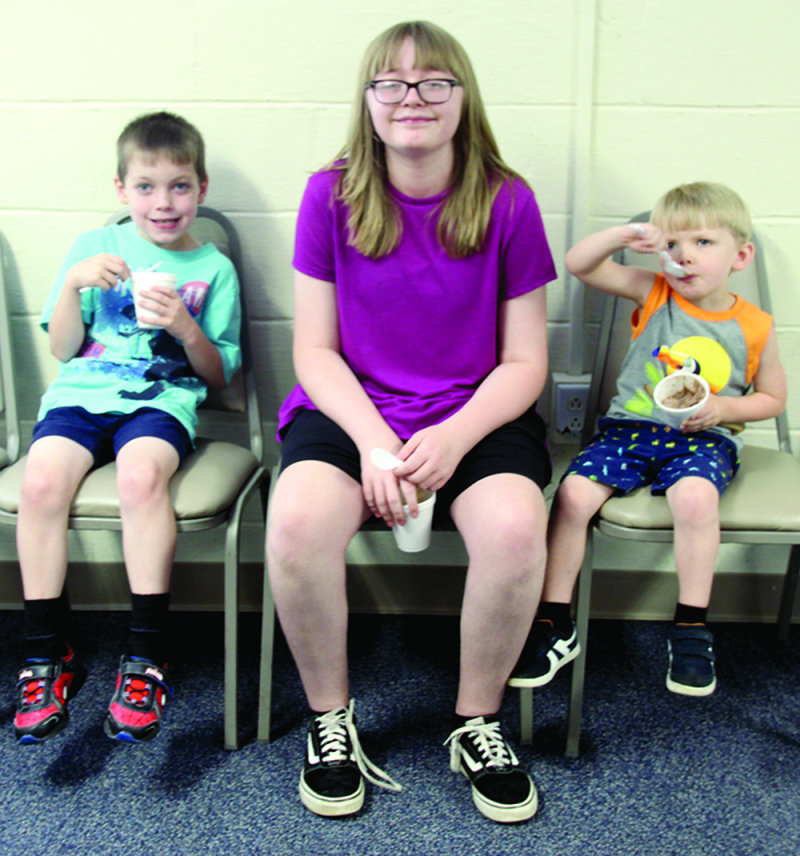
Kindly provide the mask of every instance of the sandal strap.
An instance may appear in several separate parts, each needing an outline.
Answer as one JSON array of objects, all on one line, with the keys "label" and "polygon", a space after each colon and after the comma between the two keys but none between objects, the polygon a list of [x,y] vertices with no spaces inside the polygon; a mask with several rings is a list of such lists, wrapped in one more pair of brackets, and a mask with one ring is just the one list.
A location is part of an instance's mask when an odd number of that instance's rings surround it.
[{"label": "sandal strap", "polygon": [[671,629],[669,638],[675,652],[681,655],[702,657],[715,663],[716,657],[712,647],[714,639],[713,634],[702,627],[689,625],[685,626],[675,626]]},{"label": "sandal strap", "polygon": [[49,662],[27,664],[19,670],[17,684],[18,687],[31,681],[37,681],[43,679],[55,680],[61,672],[61,661],[47,661]]}]

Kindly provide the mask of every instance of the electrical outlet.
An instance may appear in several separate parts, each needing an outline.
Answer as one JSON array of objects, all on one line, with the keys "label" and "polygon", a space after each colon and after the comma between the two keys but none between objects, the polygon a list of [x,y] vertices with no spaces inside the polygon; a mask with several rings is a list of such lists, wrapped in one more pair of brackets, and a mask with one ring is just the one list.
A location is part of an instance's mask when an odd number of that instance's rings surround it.
[{"label": "electrical outlet", "polygon": [[553,384],[551,404],[551,424],[553,440],[567,442],[577,442],[583,429],[587,410],[590,386],[590,375],[572,376],[559,373],[553,375]]}]

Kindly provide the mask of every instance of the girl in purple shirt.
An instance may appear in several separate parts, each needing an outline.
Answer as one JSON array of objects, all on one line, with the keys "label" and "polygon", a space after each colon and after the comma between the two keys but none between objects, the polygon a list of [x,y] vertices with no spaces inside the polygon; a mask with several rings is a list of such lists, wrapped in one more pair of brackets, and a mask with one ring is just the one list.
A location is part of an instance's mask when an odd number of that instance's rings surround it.
[{"label": "girl in purple shirt", "polygon": [[[405,524],[403,502],[417,515],[416,487],[437,492],[436,515],[449,516],[464,539],[470,560],[462,609],[460,684],[449,742],[451,770],[467,775],[477,809],[498,823],[528,820],[537,810],[536,788],[503,736],[497,716],[505,685],[525,641],[541,588],[545,554],[546,513],[542,490],[551,477],[542,424],[534,409],[547,373],[545,284],[556,276],[536,200],[528,185],[502,162],[488,124],[468,56],[450,35],[426,21],[396,25],[372,42],[362,64],[348,144],[330,166],[310,178],[299,213],[296,242],[294,364],[299,383],[281,407],[282,468],[270,505],[267,560],[279,618],[299,670],[312,714],[300,791],[304,806],[324,816],[352,814],[364,804],[364,778],[393,790],[400,787],[365,758],[358,742],[348,684],[345,549],[360,525],[373,514],[392,526]],[[391,473],[377,469],[368,457],[373,448],[389,449],[405,462]]]}]

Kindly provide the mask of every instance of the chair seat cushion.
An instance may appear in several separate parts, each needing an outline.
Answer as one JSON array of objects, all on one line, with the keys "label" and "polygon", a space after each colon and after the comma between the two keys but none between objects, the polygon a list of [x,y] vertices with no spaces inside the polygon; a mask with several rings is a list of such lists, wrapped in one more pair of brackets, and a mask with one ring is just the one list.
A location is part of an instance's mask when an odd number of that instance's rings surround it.
[{"label": "chair seat cushion", "polygon": [[[188,456],[170,482],[169,491],[177,519],[182,520],[211,516],[227,508],[235,499],[243,485],[258,466],[258,461],[251,451],[233,443],[198,439],[196,450]],[[76,516],[118,518],[120,514],[119,500],[116,485],[116,463],[110,463],[89,473],[80,485],[69,515]],[[26,458],[23,458],[0,474],[0,509],[9,513],[18,512],[20,491]]]},{"label": "chair seat cushion", "polygon": [[[755,446],[745,446],[740,453],[741,468],[720,500],[720,522],[722,530],[747,530],[800,531],[800,460],[789,454]],[[601,520],[635,529],[672,529],[672,519],[665,496],[651,496],[649,485],[623,497],[613,497],[604,504],[599,515]]]}]

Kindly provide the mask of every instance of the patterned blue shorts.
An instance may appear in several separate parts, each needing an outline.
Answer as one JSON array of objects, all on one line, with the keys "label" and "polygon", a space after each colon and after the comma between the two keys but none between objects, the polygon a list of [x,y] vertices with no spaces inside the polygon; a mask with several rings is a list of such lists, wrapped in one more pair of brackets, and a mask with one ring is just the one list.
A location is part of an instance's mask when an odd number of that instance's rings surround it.
[{"label": "patterned blue shorts", "polygon": [[652,484],[651,494],[661,495],[681,478],[695,476],[705,478],[713,483],[721,495],[739,468],[738,452],[734,443],[723,435],[708,431],[685,434],[679,430],[648,421],[617,420],[604,418],[599,421],[599,432],[569,466],[565,476],[576,474],[615,488],[623,495],[643,485]]}]

